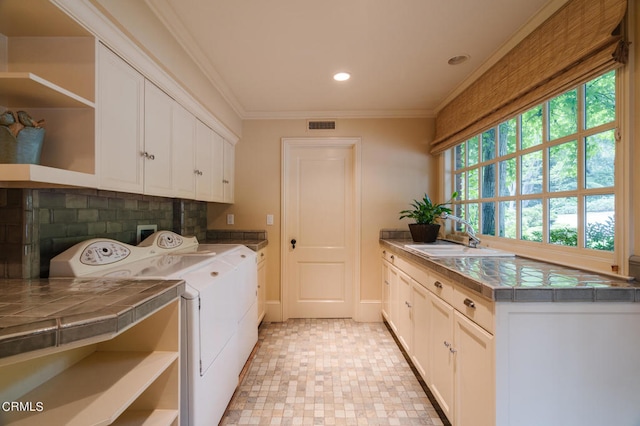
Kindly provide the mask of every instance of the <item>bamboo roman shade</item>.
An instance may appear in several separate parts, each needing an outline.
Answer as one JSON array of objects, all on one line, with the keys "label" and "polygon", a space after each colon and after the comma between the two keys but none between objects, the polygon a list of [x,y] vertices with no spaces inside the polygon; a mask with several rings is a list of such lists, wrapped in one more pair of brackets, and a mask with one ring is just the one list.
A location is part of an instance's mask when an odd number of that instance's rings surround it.
[{"label": "bamboo roman shade", "polygon": [[561,93],[625,63],[627,55],[627,46],[619,26],[626,14],[627,0],[569,0],[566,4],[502,58],[478,79],[443,108],[436,117],[436,135],[430,152],[439,153],[515,115],[535,106],[544,100]]}]

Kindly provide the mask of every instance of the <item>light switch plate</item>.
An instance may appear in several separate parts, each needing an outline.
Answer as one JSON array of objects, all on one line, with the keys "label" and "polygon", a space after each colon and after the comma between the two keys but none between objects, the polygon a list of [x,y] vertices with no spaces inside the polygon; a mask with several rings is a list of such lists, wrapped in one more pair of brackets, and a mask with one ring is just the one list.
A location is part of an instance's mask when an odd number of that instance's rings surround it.
[{"label": "light switch plate", "polygon": [[229,225],[233,225],[234,223],[234,214],[227,214],[227,224]]},{"label": "light switch plate", "polygon": [[266,224],[269,225],[273,225],[274,223],[274,215],[272,214],[267,214],[266,219]]}]

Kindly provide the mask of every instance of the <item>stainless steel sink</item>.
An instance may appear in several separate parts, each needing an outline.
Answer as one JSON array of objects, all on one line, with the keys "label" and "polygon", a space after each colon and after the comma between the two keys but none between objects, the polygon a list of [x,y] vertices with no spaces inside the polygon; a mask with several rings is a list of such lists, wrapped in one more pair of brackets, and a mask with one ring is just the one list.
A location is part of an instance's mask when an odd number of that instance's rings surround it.
[{"label": "stainless steel sink", "polygon": [[405,248],[427,256],[432,258],[443,257],[511,257],[516,256],[512,253],[500,250],[483,247],[478,247],[474,248],[455,244],[409,244],[405,245]]}]

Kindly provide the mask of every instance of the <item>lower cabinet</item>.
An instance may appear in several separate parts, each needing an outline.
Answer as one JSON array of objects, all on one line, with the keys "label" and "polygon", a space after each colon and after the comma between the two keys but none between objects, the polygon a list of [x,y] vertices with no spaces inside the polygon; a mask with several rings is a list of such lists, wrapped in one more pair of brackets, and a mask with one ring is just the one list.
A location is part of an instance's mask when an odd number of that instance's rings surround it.
[{"label": "lower cabinet", "polygon": [[412,362],[420,374],[426,382],[430,376],[429,362],[431,358],[430,353],[431,342],[426,338],[429,334],[431,321],[429,315],[430,312],[428,304],[430,303],[429,296],[430,292],[418,283],[415,283],[412,287],[412,300],[413,304],[412,313],[413,352],[411,355]]},{"label": "lower cabinet", "polygon": [[[434,396],[448,419],[456,426],[493,426],[495,422],[495,356],[493,335],[481,327],[465,314],[474,316],[475,302],[457,309],[455,291],[449,282],[424,270],[417,271],[416,267],[395,255],[383,251],[383,315],[394,333]],[[487,302],[475,300],[478,306],[486,308]]]},{"label": "lower cabinet", "polygon": [[258,293],[258,326],[262,322],[266,314],[266,254],[267,248],[261,248],[257,253],[257,261]]},{"label": "lower cabinet", "polygon": [[454,326],[453,355],[455,355],[455,381],[454,385],[455,393],[454,417],[456,425],[473,426],[495,426],[494,414],[495,400],[494,384],[495,378],[494,357],[494,336],[486,331],[457,311],[455,311],[453,322]]},{"label": "lower cabinet", "polygon": [[638,400],[640,381],[633,372],[637,369],[637,358],[634,354],[640,353],[640,303],[601,302],[494,302],[425,266],[383,248],[382,314],[453,426],[520,426],[565,425],[598,426],[602,425],[637,426],[640,420]]},{"label": "lower cabinet", "polygon": [[454,376],[455,372],[454,363],[455,359],[454,338],[453,334],[454,310],[451,306],[434,295],[429,294],[427,307],[430,326],[426,336],[432,347],[429,367],[430,377],[426,382],[447,418],[454,422],[453,416],[454,410]]},{"label": "lower cabinet", "polygon": [[406,274],[400,271],[398,274],[398,298],[399,304],[398,313],[397,336],[407,353],[412,354],[412,302],[412,288],[414,285],[414,281]]}]

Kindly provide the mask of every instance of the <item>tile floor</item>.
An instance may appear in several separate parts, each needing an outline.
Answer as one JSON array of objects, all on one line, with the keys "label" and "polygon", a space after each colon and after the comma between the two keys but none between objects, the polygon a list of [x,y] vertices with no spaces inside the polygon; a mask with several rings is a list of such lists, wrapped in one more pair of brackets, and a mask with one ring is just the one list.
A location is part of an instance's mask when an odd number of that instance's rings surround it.
[{"label": "tile floor", "polygon": [[280,323],[267,323],[260,326],[259,347],[242,383],[233,398],[220,425],[445,425],[438,414],[384,323],[359,323],[346,319],[298,319]]}]

